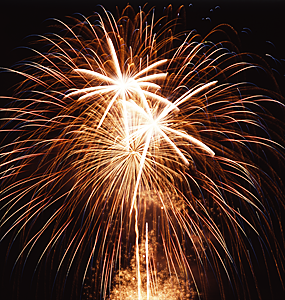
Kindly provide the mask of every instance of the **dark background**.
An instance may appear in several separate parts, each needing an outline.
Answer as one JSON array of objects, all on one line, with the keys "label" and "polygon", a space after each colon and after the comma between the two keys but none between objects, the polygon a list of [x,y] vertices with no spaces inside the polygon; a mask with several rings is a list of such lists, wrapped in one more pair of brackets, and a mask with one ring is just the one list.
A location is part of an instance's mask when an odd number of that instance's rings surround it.
[{"label": "dark background", "polygon": [[[156,7],[156,14],[160,15],[164,7],[172,2],[174,9],[183,3],[187,8],[187,29],[195,29],[203,35],[220,23],[227,23],[233,26],[240,36],[240,49],[243,51],[256,53],[264,59],[273,71],[280,88],[279,92],[285,96],[285,82],[284,78],[285,70],[285,22],[285,1],[213,1],[176,1],[149,1],[147,8]],[[138,12],[138,5],[144,5],[144,2],[134,1],[115,1],[106,0],[102,1],[70,0],[22,1],[18,0],[3,4],[0,8],[0,67],[11,67],[18,61],[30,55],[30,51],[18,47],[28,46],[29,34],[43,34],[49,31],[47,18],[57,18],[67,22],[67,17],[75,13],[81,13],[87,17],[97,10],[97,5],[101,4],[115,14],[115,6],[118,5],[120,10],[129,2]],[[12,74],[0,73],[0,95],[12,96],[13,92],[13,85],[20,79]],[[10,299],[9,295],[14,287],[12,283],[1,287],[0,299]],[[275,283],[274,300],[284,300],[285,296],[280,284]],[[4,255],[6,251],[2,248],[7,244],[0,243],[0,275],[8,278],[11,274],[3,274],[1,267],[4,263]],[[277,281],[276,273],[272,273],[272,279]],[[279,114],[278,119],[285,120],[284,116]],[[214,292],[211,299],[218,299]],[[29,299],[24,293],[22,299]],[[271,299],[268,293],[265,299]],[[255,294],[252,299],[257,299]]]}]

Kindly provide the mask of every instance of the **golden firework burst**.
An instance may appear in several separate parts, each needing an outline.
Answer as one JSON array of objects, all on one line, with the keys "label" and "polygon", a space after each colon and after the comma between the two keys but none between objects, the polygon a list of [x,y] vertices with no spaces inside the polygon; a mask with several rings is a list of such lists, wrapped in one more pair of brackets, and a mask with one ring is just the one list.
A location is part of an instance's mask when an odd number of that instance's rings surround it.
[{"label": "golden firework burst", "polygon": [[[273,233],[272,208],[282,204],[282,186],[273,167],[266,162],[266,155],[271,155],[283,162],[283,140],[270,131],[265,122],[275,121],[263,109],[267,104],[278,105],[284,109],[279,99],[241,79],[249,69],[255,70],[259,66],[244,60],[244,55],[231,51],[236,48],[230,43],[212,43],[211,37],[226,25],[219,26],[203,39],[195,31],[175,33],[178,19],[169,20],[167,13],[157,21],[152,11],[135,13],[128,5],[117,20],[108,11],[75,21],[73,27],[56,20],[64,31],[40,37],[42,42],[49,44],[49,51],[45,53],[34,50],[36,56],[16,70],[9,70],[25,77],[16,94],[12,99],[12,105],[5,109],[7,116],[3,120],[2,132],[9,132],[2,146],[1,180],[2,228],[9,227],[2,236],[2,240],[16,230],[12,241],[22,238],[22,247],[15,264],[21,269],[38,246],[45,240],[34,271],[44,267],[44,261],[51,262],[55,277],[47,285],[52,288],[69,279],[71,271],[79,265],[78,274],[84,281],[91,266],[95,266],[95,292],[105,299],[132,299],[133,292],[136,299],[160,299],[167,294],[169,299],[191,299],[206,294],[206,281],[201,278],[214,270],[223,295],[223,276],[237,289],[244,277],[244,260],[252,267],[250,251],[252,236],[259,241],[263,252],[266,246],[271,251],[278,273],[283,267],[283,257]],[[142,264],[142,255],[146,256],[145,232],[146,226],[150,227],[152,238],[151,258]],[[270,200],[266,192],[269,188],[276,193],[276,202]],[[59,299],[64,294],[64,288],[56,295]],[[254,269],[249,272],[255,278]]]}]

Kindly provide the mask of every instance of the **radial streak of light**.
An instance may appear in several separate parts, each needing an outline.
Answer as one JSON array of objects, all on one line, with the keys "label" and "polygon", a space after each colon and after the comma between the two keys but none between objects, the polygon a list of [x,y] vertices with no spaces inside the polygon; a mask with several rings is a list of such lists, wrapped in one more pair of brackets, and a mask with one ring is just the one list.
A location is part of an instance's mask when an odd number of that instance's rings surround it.
[{"label": "radial streak of light", "polygon": [[141,289],[141,280],[140,265],[139,240],[139,235],[138,218],[138,210],[136,201],[134,205],[135,211],[135,225],[136,243],[136,259],[137,277],[137,284],[138,300],[142,300]]},{"label": "radial streak of light", "polygon": [[150,294],[150,286],[149,269],[149,261],[148,244],[148,223],[146,223],[146,240],[145,244],[146,254],[146,266],[147,282],[147,300],[149,300]]}]

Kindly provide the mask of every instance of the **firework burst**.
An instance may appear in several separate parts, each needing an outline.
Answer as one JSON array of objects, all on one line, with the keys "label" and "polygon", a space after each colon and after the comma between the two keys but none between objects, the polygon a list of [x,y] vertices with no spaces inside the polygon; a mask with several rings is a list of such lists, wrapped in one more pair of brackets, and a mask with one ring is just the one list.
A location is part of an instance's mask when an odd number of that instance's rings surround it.
[{"label": "firework burst", "polygon": [[[245,264],[250,267],[250,276],[256,280],[251,257],[252,238],[258,240],[265,259],[269,250],[282,280],[284,258],[274,234],[274,224],[281,226],[280,214],[269,212],[282,205],[282,184],[274,169],[266,160],[271,155],[280,162],[284,161],[282,139],[266,126],[274,121],[265,108],[270,103],[284,109],[277,95],[271,95],[246,81],[247,71],[261,68],[245,59],[230,42],[216,43],[210,41],[219,32],[230,29],[225,25],[217,27],[206,38],[201,38],[195,31],[175,33],[180,19],[169,19],[168,9],[162,18],[156,21],[153,11],[135,13],[128,5],[117,19],[105,11],[88,18],[81,16],[71,27],[56,19],[61,29],[59,34],[42,35],[39,40],[50,48],[45,53],[34,49],[35,56],[29,61],[22,62],[16,70],[9,70],[25,77],[8,106],[3,110],[6,115],[2,120],[2,132],[5,136],[1,150],[1,226],[3,230],[1,241],[12,236],[10,248],[20,241],[22,246],[15,261],[13,272],[24,270],[31,256],[37,256],[33,274],[40,277],[51,266],[51,279],[45,284],[51,295],[63,299],[66,281],[81,281],[73,290],[78,294],[93,266],[94,289],[96,297],[118,299],[132,297],[139,299],[160,299],[167,291],[170,299],[202,298],[207,296],[207,277],[215,276],[222,296],[225,276],[239,298],[247,297]],[[151,233],[151,248],[148,254],[146,223]],[[276,199],[270,200],[269,191],[275,193]]]}]

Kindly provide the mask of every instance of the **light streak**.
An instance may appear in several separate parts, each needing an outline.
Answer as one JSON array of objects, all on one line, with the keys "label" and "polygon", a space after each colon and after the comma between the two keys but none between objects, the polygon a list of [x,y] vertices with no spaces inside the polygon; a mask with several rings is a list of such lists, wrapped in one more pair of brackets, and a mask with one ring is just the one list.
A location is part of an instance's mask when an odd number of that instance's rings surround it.
[{"label": "light streak", "polygon": [[150,296],[150,287],[149,270],[149,262],[148,245],[148,223],[146,223],[146,240],[145,244],[146,254],[146,266],[147,282],[147,300],[149,300]]}]

